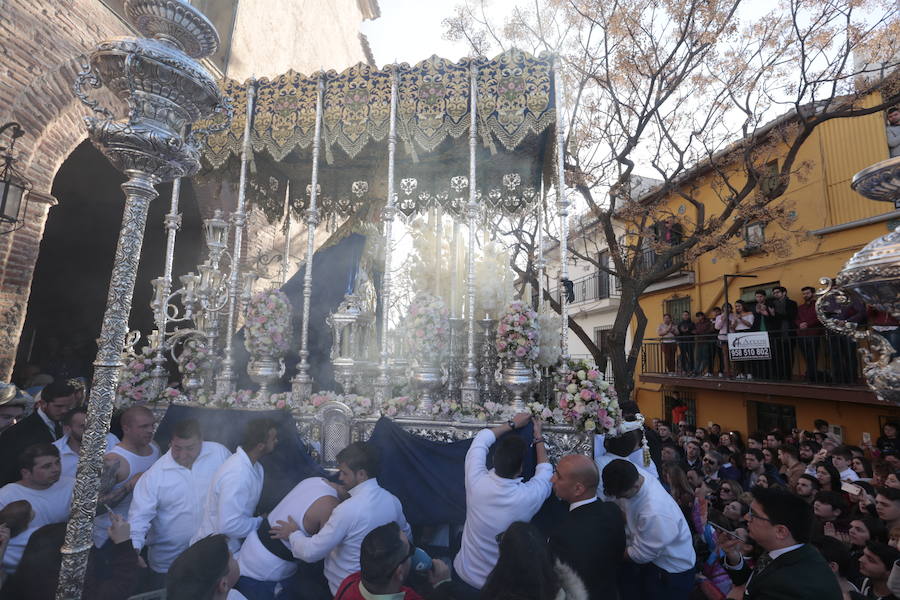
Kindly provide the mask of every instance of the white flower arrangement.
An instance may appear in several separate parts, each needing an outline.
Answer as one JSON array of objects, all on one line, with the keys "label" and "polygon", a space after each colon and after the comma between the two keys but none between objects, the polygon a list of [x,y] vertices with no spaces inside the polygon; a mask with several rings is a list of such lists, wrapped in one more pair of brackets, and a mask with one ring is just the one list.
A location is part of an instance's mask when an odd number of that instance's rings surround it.
[{"label": "white flower arrangement", "polygon": [[522,360],[528,362],[535,360],[539,356],[540,346],[540,331],[537,313],[527,304],[521,300],[514,300],[507,307],[499,321],[496,340],[496,349],[501,360],[508,361]]},{"label": "white flower arrangement", "polygon": [[235,391],[226,395],[222,395],[201,393],[197,394],[193,401],[187,401],[186,396],[184,403],[211,408],[227,408],[231,409],[280,410],[290,407],[291,391],[269,395],[265,403],[261,404],[258,397],[258,392],[251,390],[245,389]]},{"label": "white flower arrangement", "polygon": [[406,396],[395,397],[388,400],[381,406],[375,406],[373,400],[369,397],[352,394],[343,395],[330,391],[313,394],[308,402],[297,408],[297,412],[304,415],[315,414],[323,404],[335,401],[343,403],[350,407],[356,417],[364,417],[376,415],[391,417],[408,415],[413,413],[417,405],[417,401],[413,398]]},{"label": "white flower arrangement", "polygon": [[552,367],[558,363],[561,355],[561,349],[560,345],[553,336],[553,332],[559,332],[562,321],[561,316],[554,312],[545,310],[538,314],[538,325],[541,335],[538,355],[536,359],[537,364],[542,367]]},{"label": "white flower arrangement", "polygon": [[620,407],[614,394],[610,394],[609,384],[604,380],[602,372],[593,365],[585,361],[573,361],[568,366],[568,370],[564,373],[557,372],[553,379],[557,393],[556,406],[550,410],[554,415],[557,408],[561,410],[564,422],[571,424],[578,430],[600,434],[616,430],[622,419]]},{"label": "white flower arrangement", "polygon": [[271,356],[280,357],[288,350],[290,341],[291,307],[287,296],[279,290],[268,290],[255,293],[248,304],[246,315],[245,342],[248,351],[254,356]]},{"label": "white flower arrangement", "polygon": [[450,329],[449,324],[449,311],[443,300],[431,294],[421,293],[414,298],[408,309],[408,315],[405,323],[413,356],[421,357],[426,356],[434,360],[440,360],[449,350]]},{"label": "white flower arrangement", "polygon": [[183,343],[181,354],[178,357],[178,365],[179,371],[182,375],[189,376],[197,374],[202,374],[212,363],[213,355],[208,349],[205,343],[195,337],[191,337]]},{"label": "white flower arrangement", "polygon": [[489,314],[498,314],[514,295],[513,278],[509,264],[509,255],[501,245],[492,242],[485,245],[482,256],[477,261],[475,267],[476,301],[479,311]]}]

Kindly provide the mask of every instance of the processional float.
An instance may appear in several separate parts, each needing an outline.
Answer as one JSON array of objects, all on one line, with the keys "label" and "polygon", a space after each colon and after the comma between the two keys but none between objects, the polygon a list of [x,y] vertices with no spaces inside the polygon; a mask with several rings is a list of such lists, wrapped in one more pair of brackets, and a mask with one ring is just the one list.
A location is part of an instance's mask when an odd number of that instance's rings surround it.
[{"label": "processional float", "polygon": [[[595,433],[620,429],[621,416],[600,373],[590,365],[568,362],[566,303],[556,321],[542,313],[545,298],[513,300],[485,315],[476,285],[476,253],[485,269],[491,219],[526,216],[539,222],[535,261],[543,287],[546,270],[543,226],[555,204],[560,257],[559,280],[567,279],[568,200],[564,184],[565,123],[560,116],[562,90],[553,57],[511,50],[491,60],[480,58],[452,62],[433,57],[416,65],[396,64],[380,69],[361,64],[340,73],[329,71],[308,76],[293,72],[269,79],[217,82],[196,61],[214,52],[219,39],[208,19],[181,0],[125,0],[125,13],[142,37],[111,40],[98,45],[76,83],[76,93],[96,114],[86,120],[91,140],[126,176],[124,217],[113,270],[66,542],[58,598],[79,598],[91,535],[106,433],[116,404],[139,402],[163,411],[170,402],[241,409],[285,408],[328,466],[344,444],[367,437],[380,415],[391,416],[412,432],[444,442],[474,435],[484,424],[523,409],[537,412],[556,425],[545,428],[551,455],[592,451]],[[284,206],[288,225],[293,211],[303,216],[307,230],[297,319],[284,292],[260,290],[244,248],[249,206]],[[173,254],[180,221],[178,205],[182,179],[198,174],[202,182],[235,181],[238,190],[235,210],[228,216],[216,213],[204,222],[208,256],[196,271],[173,278]],[[164,220],[167,236],[164,272],[153,283],[154,330],[141,350],[127,326],[149,202],[156,197],[155,184],[174,180],[170,210]],[[402,320],[429,327],[391,327],[388,315],[396,299],[392,257],[395,222],[430,213],[434,244],[428,289],[420,289]],[[342,242],[352,238],[356,244],[345,287],[325,311],[312,300],[337,272],[316,276],[316,256],[343,256]],[[128,105],[119,117],[88,98],[84,86],[108,88]],[[293,330],[299,329],[296,371],[283,382],[285,353]],[[283,285],[291,272],[288,234],[281,263]],[[337,228],[316,250],[322,222]],[[238,390],[243,370],[261,389]],[[532,403],[541,363],[545,393]],[[442,248],[445,221],[450,223],[450,257]],[[245,368],[238,364],[240,345],[251,353]],[[498,278],[508,270],[508,260],[494,262]],[[180,375],[181,390],[167,386]]]}]

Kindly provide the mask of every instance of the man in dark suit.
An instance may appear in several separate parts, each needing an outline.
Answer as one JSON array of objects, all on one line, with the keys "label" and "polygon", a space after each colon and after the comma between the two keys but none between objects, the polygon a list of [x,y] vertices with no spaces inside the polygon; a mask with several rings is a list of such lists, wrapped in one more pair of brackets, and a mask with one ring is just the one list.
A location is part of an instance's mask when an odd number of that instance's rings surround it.
[{"label": "man in dark suit", "polygon": [[583,581],[591,599],[616,599],[618,587],[618,574],[621,568],[626,547],[624,518],[618,506],[611,502],[605,502],[597,498],[597,488],[599,484],[599,473],[595,462],[583,455],[567,455],[560,460],[552,480],[555,495],[570,504],[569,512],[558,528],[550,535],[549,542],[550,548],[558,559],[573,568]]},{"label": "man in dark suit", "polygon": [[0,438],[0,486],[16,481],[20,478],[17,468],[17,458],[28,446],[39,443],[51,443],[63,436],[61,419],[74,405],[79,390],[63,379],[45,386],[41,391],[34,412],[3,432]]},{"label": "man in dark suit", "polygon": [[815,547],[808,543],[811,535],[813,517],[812,508],[800,498],[784,489],[755,487],[752,491],[753,500],[747,515],[749,534],[765,552],[751,571],[738,550],[743,542],[720,533],[718,540],[719,544],[726,553],[725,566],[736,586],[744,586],[743,600],[842,600],[842,593],[835,577],[825,560]]}]

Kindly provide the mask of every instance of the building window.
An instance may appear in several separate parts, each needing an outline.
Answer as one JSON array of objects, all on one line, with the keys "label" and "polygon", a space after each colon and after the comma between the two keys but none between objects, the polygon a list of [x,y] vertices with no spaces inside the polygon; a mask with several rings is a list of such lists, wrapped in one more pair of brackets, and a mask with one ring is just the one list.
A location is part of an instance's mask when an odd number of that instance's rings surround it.
[{"label": "building window", "polygon": [[776,160],[770,161],[763,167],[759,182],[759,189],[765,196],[776,189],[779,183],[779,176],[778,161]]},{"label": "building window", "polygon": [[[610,280],[611,276],[605,271],[601,269],[598,269],[598,290],[597,299],[605,299],[610,297]],[[602,267],[609,268],[610,256],[608,250],[602,250],[598,256],[598,264]]]},{"label": "building window", "polygon": [[777,429],[783,432],[789,432],[797,427],[796,414],[795,406],[763,402],[754,402],[756,410],[756,431],[767,432]]},{"label": "building window", "polygon": [[[666,421],[670,421],[673,429],[673,435],[678,435],[676,417],[680,414],[684,414],[684,419],[690,427],[696,427],[696,396],[694,392],[675,389],[663,389],[662,393],[663,399],[664,410],[663,414]],[[688,407],[685,412],[682,407]]]},{"label": "building window", "polygon": [[741,256],[747,256],[763,252],[763,247],[765,240],[765,224],[761,222],[748,223],[744,227],[744,247],[740,249]]},{"label": "building window", "polygon": [[691,297],[683,297],[681,298],[675,298],[664,301],[664,312],[669,314],[672,316],[672,320],[676,323],[681,320],[682,312],[686,312],[691,313]]}]

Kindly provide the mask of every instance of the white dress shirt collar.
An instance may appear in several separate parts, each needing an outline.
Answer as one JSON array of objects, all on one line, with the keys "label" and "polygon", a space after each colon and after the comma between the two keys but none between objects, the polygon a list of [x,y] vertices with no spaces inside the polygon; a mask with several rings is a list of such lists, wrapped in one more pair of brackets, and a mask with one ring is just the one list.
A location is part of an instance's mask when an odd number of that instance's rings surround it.
[{"label": "white dress shirt collar", "polygon": [[371,489],[375,487],[379,487],[376,478],[371,478],[359,484],[358,484],[348,491],[350,496],[354,496],[365,493],[366,491]]},{"label": "white dress shirt collar", "polygon": [[591,498],[576,502],[570,504],[569,510],[571,511],[581,506],[589,504],[594,502],[598,500],[596,495]]},{"label": "white dress shirt collar", "polygon": [[41,419],[49,429],[55,440],[56,438],[56,425],[46,414],[39,406],[36,412]]},{"label": "white dress shirt collar", "polygon": [[768,553],[771,559],[774,560],[780,556],[787,553],[792,551],[798,549],[805,544],[796,544],[790,546],[770,551]]}]

